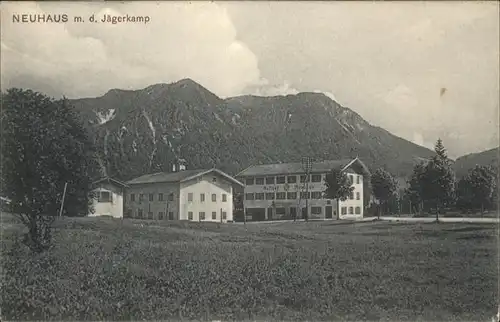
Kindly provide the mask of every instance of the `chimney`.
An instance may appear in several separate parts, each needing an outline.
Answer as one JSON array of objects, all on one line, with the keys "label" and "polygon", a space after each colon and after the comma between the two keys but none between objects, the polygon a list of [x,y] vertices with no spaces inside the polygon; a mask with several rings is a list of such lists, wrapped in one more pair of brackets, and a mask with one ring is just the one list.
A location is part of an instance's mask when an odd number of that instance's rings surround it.
[{"label": "chimney", "polygon": [[186,163],[187,163],[185,159],[181,158],[182,159],[177,160],[177,167],[178,171],[182,171],[186,170]]}]

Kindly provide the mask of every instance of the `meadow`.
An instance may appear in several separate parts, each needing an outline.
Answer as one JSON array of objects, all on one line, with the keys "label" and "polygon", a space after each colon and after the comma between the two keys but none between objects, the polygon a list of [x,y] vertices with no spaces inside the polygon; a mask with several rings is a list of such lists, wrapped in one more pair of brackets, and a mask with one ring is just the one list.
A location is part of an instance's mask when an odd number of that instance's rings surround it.
[{"label": "meadow", "polygon": [[335,320],[448,321],[491,321],[498,308],[497,225],[484,224],[360,222],[356,223],[330,222],[293,222],[270,224],[218,224],[96,218],[62,218],[56,222],[54,233],[56,242],[53,250],[33,256],[18,242],[23,228],[13,217],[5,215],[2,219],[2,319],[7,320],[290,320],[329,321]]}]

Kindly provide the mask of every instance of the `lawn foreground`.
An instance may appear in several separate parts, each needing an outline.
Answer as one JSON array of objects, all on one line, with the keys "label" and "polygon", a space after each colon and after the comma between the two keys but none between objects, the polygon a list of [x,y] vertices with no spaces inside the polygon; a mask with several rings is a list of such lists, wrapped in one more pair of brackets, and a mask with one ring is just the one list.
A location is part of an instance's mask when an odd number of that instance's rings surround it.
[{"label": "lawn foreground", "polygon": [[497,238],[498,228],[496,224],[363,222],[344,224],[325,222],[262,224],[247,225],[143,221],[100,218],[63,218],[56,223],[55,236],[57,243],[51,251],[33,257],[16,240],[24,228],[10,217],[2,216],[2,320],[9,320],[251,320],[388,320],[491,321],[498,308]]}]

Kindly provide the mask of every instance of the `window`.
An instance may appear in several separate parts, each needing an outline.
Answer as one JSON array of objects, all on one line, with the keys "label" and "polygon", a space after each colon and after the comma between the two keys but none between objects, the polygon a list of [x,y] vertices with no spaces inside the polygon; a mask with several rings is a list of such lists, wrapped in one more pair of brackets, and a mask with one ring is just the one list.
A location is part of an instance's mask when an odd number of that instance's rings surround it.
[{"label": "window", "polygon": [[354,193],[352,190],[350,193],[349,199],[353,200],[354,198]]},{"label": "window", "polygon": [[301,183],[305,183],[307,178],[307,176],[305,175],[300,175],[300,181]]},{"label": "window", "polygon": [[285,208],[281,207],[282,208],[276,208],[275,211],[276,215],[285,215]]},{"label": "window", "polygon": [[174,220],[174,212],[170,211],[169,214],[169,220]]},{"label": "window", "polygon": [[139,202],[142,202],[143,200],[144,195],[141,193],[139,196]]},{"label": "window", "polygon": [[266,180],[266,184],[275,184],[275,177],[267,177]]},{"label": "window", "polygon": [[216,220],[217,218],[217,213],[216,212],[212,212],[212,220]]},{"label": "window", "polygon": [[354,183],[353,176],[354,175],[349,175],[349,179],[351,184],[353,184]]},{"label": "window", "polygon": [[321,175],[312,175],[311,177],[311,181],[314,182],[321,182]]},{"label": "window", "polygon": [[112,202],[112,196],[111,192],[107,191],[98,191],[98,202]]},{"label": "window", "polygon": [[193,193],[188,193],[188,201],[191,202],[193,201]]},{"label": "window", "polygon": [[245,183],[247,184],[245,185],[253,185],[254,183],[254,178],[247,178]]},{"label": "window", "polygon": [[217,178],[215,177],[213,177],[212,180],[212,182],[217,182]]},{"label": "window", "polygon": [[163,193],[159,193],[158,198],[159,201],[163,201],[163,196],[164,198]]},{"label": "window", "polygon": [[298,178],[295,176],[288,176],[287,178],[287,182],[290,183],[296,183],[297,181],[296,179]]},{"label": "window", "polygon": [[322,207],[311,207],[311,213],[317,215],[322,213]]},{"label": "window", "polygon": [[188,220],[193,220],[193,212],[189,211],[191,212],[188,212]]},{"label": "window", "polygon": [[212,194],[211,197],[212,202],[216,202],[216,194]]},{"label": "window", "polygon": [[276,183],[279,184],[284,184],[285,182],[285,176],[280,176],[276,178]]},{"label": "window", "polygon": [[255,180],[255,184],[258,185],[263,185],[264,183],[264,178],[256,178]]},{"label": "window", "polygon": [[138,209],[138,213],[137,217],[140,218],[144,217],[143,216],[143,210],[142,209]]},{"label": "window", "polygon": [[275,193],[265,193],[265,199],[268,200],[274,200],[275,198]]},{"label": "window", "polygon": [[206,194],[202,193],[200,195],[200,202],[204,202],[205,200],[205,195]]},{"label": "window", "polygon": [[309,192],[301,192],[300,194],[300,198],[303,199],[310,199],[311,193]]},{"label": "window", "polygon": [[312,192],[312,199],[321,199],[322,197],[322,192]]},{"label": "window", "polygon": [[356,200],[360,200],[360,192],[356,192]]},{"label": "window", "polygon": [[227,213],[226,212],[222,212],[222,219],[225,220],[227,219]]},{"label": "window", "polygon": [[170,201],[174,201],[174,193],[170,193],[168,197],[169,202]]},{"label": "window", "polygon": [[255,193],[255,200],[264,200],[264,193]]},{"label": "window", "polygon": [[133,201],[135,201],[135,194],[132,193],[130,196],[130,200]]},{"label": "window", "polygon": [[158,214],[158,218],[159,220],[163,220],[164,214],[163,212],[159,212]]},{"label": "window", "polygon": [[222,194],[222,202],[227,202],[227,194]]},{"label": "window", "polygon": [[254,193],[246,193],[245,196],[245,200],[254,200]]},{"label": "window", "polygon": [[284,200],[286,197],[286,193],[284,192],[280,192],[276,193],[276,199],[280,200]]},{"label": "window", "polygon": [[357,182],[355,183],[360,184],[360,177],[358,174],[357,178]]},{"label": "window", "polygon": [[148,219],[153,219],[153,212],[148,212]]},{"label": "window", "polygon": [[356,207],[355,210],[355,214],[361,214],[361,208],[360,207]]},{"label": "window", "polygon": [[295,192],[288,192],[287,194],[287,198],[288,200],[292,200],[297,199],[297,193]]},{"label": "window", "polygon": [[154,195],[153,194],[149,194],[149,201],[154,201],[154,196],[153,198]]},{"label": "window", "polygon": [[199,212],[199,216],[200,220],[205,220],[205,212]]},{"label": "window", "polygon": [[349,214],[353,214],[354,212],[353,211],[353,207],[349,207]]},{"label": "window", "polygon": [[347,207],[342,207],[341,210],[341,214],[343,215],[347,214]]}]

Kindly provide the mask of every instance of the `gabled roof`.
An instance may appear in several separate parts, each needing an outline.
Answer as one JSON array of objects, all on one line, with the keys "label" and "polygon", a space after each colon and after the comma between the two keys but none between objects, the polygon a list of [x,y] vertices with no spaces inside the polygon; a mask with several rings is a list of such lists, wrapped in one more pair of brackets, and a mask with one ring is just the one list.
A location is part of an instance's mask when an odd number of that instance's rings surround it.
[{"label": "gabled roof", "polygon": [[123,187],[127,187],[129,186],[125,183],[115,179],[109,177],[105,177],[93,182],[92,184],[95,185],[99,183],[104,182],[112,183],[119,186]]},{"label": "gabled roof", "polygon": [[[277,175],[284,174],[296,174],[305,173],[301,163],[282,163],[280,164],[268,164],[251,166],[239,173],[236,177],[257,176]],[[345,170],[354,163],[358,162],[366,172],[369,169],[357,158],[351,159],[332,160],[317,162],[313,162],[312,165],[311,173],[322,173],[327,172],[333,169],[338,169]]]},{"label": "gabled roof", "polygon": [[214,172],[225,178],[229,181],[240,186],[244,186],[243,184],[231,176],[227,174],[220,170],[214,168],[212,169],[184,170],[170,173],[164,172],[144,175],[140,177],[131,180],[126,183],[130,185],[154,183],[165,182],[176,183],[185,182],[209,173]]}]

